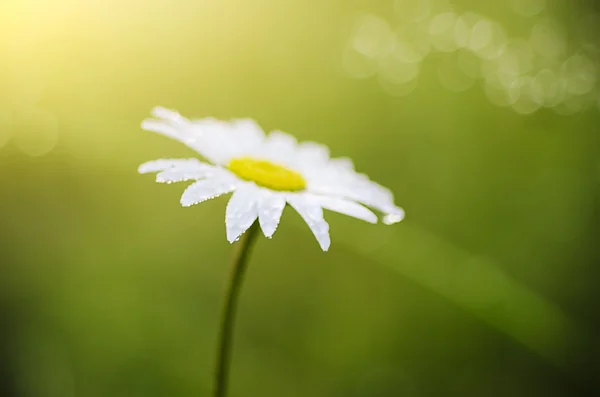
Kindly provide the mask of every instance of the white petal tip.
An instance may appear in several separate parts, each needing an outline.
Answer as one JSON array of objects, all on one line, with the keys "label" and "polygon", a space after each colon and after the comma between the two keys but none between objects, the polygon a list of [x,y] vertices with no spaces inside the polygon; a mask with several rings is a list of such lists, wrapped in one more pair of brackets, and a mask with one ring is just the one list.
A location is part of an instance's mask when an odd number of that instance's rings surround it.
[{"label": "white petal tip", "polygon": [[158,106],[154,108],[153,108],[151,112],[152,115],[157,118],[176,120],[181,119],[182,117],[177,111],[165,108],[165,107]]},{"label": "white petal tip", "polygon": [[236,232],[232,233],[227,233],[227,238],[228,242],[232,244],[240,240],[240,239],[243,234],[244,233],[239,233]]},{"label": "white petal tip", "polygon": [[376,224],[378,223],[378,219],[376,215],[374,214],[373,213],[371,217],[370,214],[368,218],[365,218],[365,221],[372,224]]},{"label": "white petal tip", "polygon": [[269,226],[265,226],[262,222],[260,225],[264,236],[269,239],[271,239],[273,236],[277,228],[275,227]]},{"label": "white petal tip", "polygon": [[330,247],[331,243],[331,240],[329,238],[325,239],[317,240],[321,248],[324,252],[327,252]]},{"label": "white petal tip", "polygon": [[237,242],[246,231],[247,227],[238,226],[234,224],[235,221],[230,219],[226,217],[226,237],[229,243],[233,243]]},{"label": "white petal tip", "polygon": [[198,203],[199,202],[193,202],[186,200],[181,199],[180,204],[184,207],[189,207],[194,205]]},{"label": "white petal tip", "polygon": [[153,163],[155,162],[147,162],[142,164],[137,168],[138,173],[143,174],[152,172],[156,172],[156,168]]},{"label": "white petal tip", "polygon": [[160,128],[157,127],[158,123],[161,123],[156,120],[152,119],[146,119],[142,121],[141,125],[141,129],[148,131],[155,132],[160,132]]},{"label": "white petal tip", "polygon": [[390,225],[401,222],[404,218],[405,214],[403,210],[401,210],[396,212],[385,215],[383,219],[383,223],[387,225]]},{"label": "white petal tip", "polygon": [[158,183],[162,183],[171,184],[175,182],[179,182],[179,180],[170,179],[161,174],[157,174],[156,179],[155,181]]}]

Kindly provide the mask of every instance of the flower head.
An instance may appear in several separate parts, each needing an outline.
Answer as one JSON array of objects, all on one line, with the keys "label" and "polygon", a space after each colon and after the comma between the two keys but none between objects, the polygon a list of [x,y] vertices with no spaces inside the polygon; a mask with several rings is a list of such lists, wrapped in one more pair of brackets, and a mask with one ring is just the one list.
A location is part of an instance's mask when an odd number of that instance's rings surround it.
[{"label": "flower head", "polygon": [[330,158],[327,146],[309,142],[298,143],[292,136],[279,131],[273,131],[267,135],[252,119],[240,119],[227,122],[212,119],[188,120],[174,111],[158,107],[153,110],[154,119],[147,119],[142,124],[143,129],[159,133],[180,141],[197,152],[211,164],[195,159],[160,159],[144,163],[139,168],[140,173],[157,172],[156,181],[163,183],[194,181],[183,193],[181,200],[182,206],[190,206],[232,192],[232,196],[226,208],[226,228],[228,241],[235,242],[257,219],[265,236],[271,238],[279,223],[284,207],[288,204],[296,210],[308,225],[323,250],[327,250],[330,245],[329,226],[323,215],[323,209],[334,211],[372,223],[377,223],[377,216],[364,205],[384,213],[383,223],[390,224],[402,221],[405,212],[394,204],[392,193],[387,189],[369,180],[367,176],[355,172],[351,160],[344,158]]}]

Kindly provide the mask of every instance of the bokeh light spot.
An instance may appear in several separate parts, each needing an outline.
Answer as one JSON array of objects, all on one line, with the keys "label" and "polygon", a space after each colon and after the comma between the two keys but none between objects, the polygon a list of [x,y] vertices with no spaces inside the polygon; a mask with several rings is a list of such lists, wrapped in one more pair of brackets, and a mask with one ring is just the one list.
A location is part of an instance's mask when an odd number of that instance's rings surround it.
[{"label": "bokeh light spot", "polygon": [[596,83],[598,70],[596,66],[588,57],[583,54],[575,54],[564,62],[562,69],[562,76],[564,79],[568,91],[573,94],[579,95],[587,93],[593,89]]},{"label": "bokeh light spot", "polygon": [[517,113],[529,114],[541,108],[555,108],[562,104],[556,111],[562,114],[571,113],[573,109],[586,110],[590,105],[589,94],[596,92],[600,60],[600,37],[597,31],[600,20],[600,13],[593,13],[580,17],[581,25],[577,29],[579,41],[573,41],[570,33],[568,43],[566,27],[552,16],[541,15],[548,3],[544,0],[511,0],[510,5],[520,16],[537,17],[529,22],[529,33],[524,36],[509,36],[504,27],[496,21],[472,11],[456,14],[454,5],[447,0],[392,0],[398,18],[391,24],[376,16],[366,15],[359,19],[350,42],[350,49],[344,53],[344,67],[351,77],[364,78],[378,74],[382,88],[393,95],[407,95],[417,84],[407,84],[418,79],[422,72],[425,76],[432,71],[425,60],[430,56],[438,63],[433,71],[443,87],[454,92],[463,92],[483,78],[485,95],[497,106],[511,106]]},{"label": "bokeh light spot", "polygon": [[420,64],[416,62],[405,62],[403,58],[403,54],[398,54],[394,52],[380,61],[378,69],[381,77],[389,81],[394,84],[399,84],[406,83],[414,79],[418,76],[420,68]]},{"label": "bokeh light spot", "polygon": [[532,28],[529,39],[533,49],[540,55],[545,57],[554,58],[561,56],[566,50],[566,41],[564,31],[557,22],[552,19],[544,19],[546,20],[536,23]]},{"label": "bokeh light spot", "polygon": [[503,27],[488,20],[482,19],[473,28],[471,35],[472,41],[469,45],[472,50],[480,57],[487,60],[494,59],[500,56],[504,50],[507,40],[507,35]]},{"label": "bokeh light spot", "polygon": [[458,47],[463,48],[468,46],[472,28],[463,16],[457,18],[453,30],[454,38]]},{"label": "bokeh light spot", "polygon": [[491,44],[492,40],[493,33],[492,26],[489,21],[482,19],[477,21],[472,28],[468,45],[472,51],[478,51],[482,49]]},{"label": "bokeh light spot", "polygon": [[[420,58],[420,60],[427,56],[431,50],[431,42],[428,33],[428,25],[422,22],[418,23],[413,23],[401,25],[396,29],[396,45],[409,47],[410,51],[414,51],[415,55]],[[404,51],[401,48],[400,51]]]},{"label": "bokeh light spot", "polygon": [[459,47],[456,42],[454,32],[457,16],[454,12],[444,12],[435,16],[431,21],[429,27],[429,34],[433,45],[438,51],[445,52],[450,52],[455,50]]},{"label": "bokeh light spot", "polygon": [[542,106],[544,100],[542,88],[536,83],[535,79],[528,77],[522,77],[513,82],[509,90],[509,95],[512,107],[517,113],[524,114],[530,114],[536,111]]},{"label": "bokeh light spot", "polygon": [[355,49],[362,54],[368,57],[375,58],[381,57],[386,55],[393,50],[394,42],[394,35],[388,23],[383,19],[373,15],[365,15],[357,19],[354,36],[352,42]]},{"label": "bokeh light spot", "polygon": [[418,48],[412,43],[407,41],[402,41],[398,36],[393,54],[394,56],[403,62],[408,63],[413,63],[422,61],[425,56],[426,56],[427,52],[424,52]]}]

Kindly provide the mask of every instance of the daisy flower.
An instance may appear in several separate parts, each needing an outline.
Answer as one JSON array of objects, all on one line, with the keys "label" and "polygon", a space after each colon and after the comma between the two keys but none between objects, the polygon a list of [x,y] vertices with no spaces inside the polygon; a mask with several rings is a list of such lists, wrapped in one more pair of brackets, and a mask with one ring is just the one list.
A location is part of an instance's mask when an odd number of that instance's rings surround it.
[{"label": "daisy flower", "polygon": [[182,206],[190,206],[229,193],[233,193],[227,205],[225,221],[228,242],[235,242],[257,219],[265,236],[270,239],[276,230],[287,203],[294,208],[308,225],[322,249],[326,251],[330,245],[329,226],[324,218],[323,209],[337,212],[375,224],[378,218],[367,206],[384,214],[383,223],[390,224],[402,221],[405,212],[394,204],[393,195],[389,190],[371,181],[366,175],[357,173],[351,160],[344,158],[330,158],[328,147],[312,142],[298,142],[291,136],[278,130],[266,134],[252,119],[238,119],[230,121],[221,121],[210,118],[190,121],[174,111],[158,107],[151,112],[154,118],[143,120],[142,128],[177,140],[199,153],[208,163],[194,158],[184,159],[160,159],[144,163],[139,168],[140,173],[157,172],[156,181],[163,183],[194,181],[183,193],[181,200]]}]

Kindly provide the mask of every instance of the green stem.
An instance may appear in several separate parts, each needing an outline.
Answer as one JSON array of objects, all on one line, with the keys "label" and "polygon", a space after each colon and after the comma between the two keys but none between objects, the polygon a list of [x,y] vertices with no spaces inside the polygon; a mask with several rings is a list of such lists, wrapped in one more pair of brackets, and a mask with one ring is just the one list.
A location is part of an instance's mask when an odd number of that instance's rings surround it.
[{"label": "green stem", "polygon": [[219,335],[219,344],[217,353],[216,364],[214,397],[225,397],[227,393],[228,380],[231,357],[231,351],[237,303],[241,288],[244,275],[247,265],[249,255],[259,230],[259,225],[256,221],[240,239],[237,245],[235,255],[233,259],[230,279],[225,293]]}]

